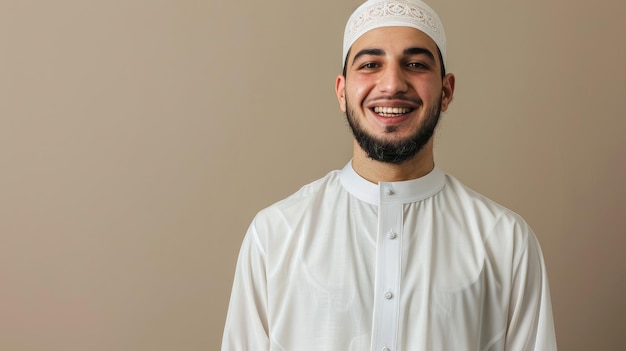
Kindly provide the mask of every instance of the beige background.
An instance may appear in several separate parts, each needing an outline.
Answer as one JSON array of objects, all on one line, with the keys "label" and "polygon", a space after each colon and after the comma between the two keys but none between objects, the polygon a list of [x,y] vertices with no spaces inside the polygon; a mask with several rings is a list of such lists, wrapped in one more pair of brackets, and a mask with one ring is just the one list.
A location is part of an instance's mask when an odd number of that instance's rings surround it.
[{"label": "beige background", "polygon": [[[218,350],[238,247],[254,213],[349,160],[351,139],[334,97],[333,82],[341,67],[341,36],[346,18],[359,1],[229,1],[155,0],[59,1],[3,0],[0,4],[0,350]],[[533,226],[542,244],[550,276],[560,350],[622,350],[626,309],[625,208],[626,150],[625,65],[626,2],[621,0],[431,1],[447,25],[449,70],[457,74],[456,98],[439,131],[435,150],[439,166],[472,187],[522,214]]]}]

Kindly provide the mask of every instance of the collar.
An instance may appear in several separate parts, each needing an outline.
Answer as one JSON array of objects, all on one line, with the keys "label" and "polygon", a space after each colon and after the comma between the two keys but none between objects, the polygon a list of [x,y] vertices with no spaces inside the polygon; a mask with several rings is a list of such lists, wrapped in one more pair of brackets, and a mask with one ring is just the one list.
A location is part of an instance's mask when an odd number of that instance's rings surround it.
[{"label": "collar", "polygon": [[434,195],[444,188],[445,182],[445,173],[436,167],[431,172],[424,176],[419,178],[405,181],[393,182],[380,182],[377,184],[370,182],[359,175],[354,171],[351,160],[340,172],[339,176],[342,186],[351,194],[361,200],[374,205],[379,205],[381,202],[386,203],[403,203],[403,204],[421,201]]}]

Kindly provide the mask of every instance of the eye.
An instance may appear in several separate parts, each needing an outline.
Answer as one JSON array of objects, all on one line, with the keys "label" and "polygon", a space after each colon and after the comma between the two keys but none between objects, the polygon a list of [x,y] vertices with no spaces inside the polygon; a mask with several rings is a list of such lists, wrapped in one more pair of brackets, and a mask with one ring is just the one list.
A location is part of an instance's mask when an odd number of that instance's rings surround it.
[{"label": "eye", "polygon": [[379,67],[379,65],[377,63],[373,62],[369,62],[362,64],[360,67],[360,69],[373,69]]},{"label": "eye", "polygon": [[414,69],[418,69],[425,70],[429,68],[429,66],[422,62],[409,62],[407,65],[407,67]]}]

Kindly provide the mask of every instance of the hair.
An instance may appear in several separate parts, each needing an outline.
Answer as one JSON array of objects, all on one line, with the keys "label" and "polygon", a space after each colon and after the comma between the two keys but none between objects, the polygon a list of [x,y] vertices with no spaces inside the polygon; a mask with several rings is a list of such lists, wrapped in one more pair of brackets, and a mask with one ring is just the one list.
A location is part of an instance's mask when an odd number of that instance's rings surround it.
[{"label": "hair", "polygon": [[[355,139],[361,148],[366,153],[368,157],[376,161],[393,164],[401,164],[415,157],[426,145],[431,140],[439,121],[443,97],[439,96],[439,101],[431,107],[425,116],[421,126],[412,136],[402,140],[390,140],[380,139],[375,136],[368,133],[365,129],[361,127],[360,123],[351,107],[346,95],[346,118]],[[386,132],[392,132],[397,128],[390,126],[386,128]]]},{"label": "hair", "polygon": [[[440,63],[441,63],[441,76],[442,80],[445,77],[446,73],[445,66],[443,61],[443,57],[439,47],[437,47],[437,51]],[[351,49],[352,48],[350,48],[347,53],[345,61],[343,66],[343,70],[342,73],[345,78],[346,76],[347,70],[348,58],[350,57]]]}]

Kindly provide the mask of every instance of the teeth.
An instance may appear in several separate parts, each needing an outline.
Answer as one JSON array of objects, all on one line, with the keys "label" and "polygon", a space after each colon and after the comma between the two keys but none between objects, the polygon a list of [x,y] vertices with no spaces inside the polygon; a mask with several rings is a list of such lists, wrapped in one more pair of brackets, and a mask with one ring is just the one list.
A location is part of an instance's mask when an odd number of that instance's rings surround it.
[{"label": "teeth", "polygon": [[413,109],[408,108],[396,107],[374,107],[373,110],[376,113],[384,116],[389,115],[401,115],[409,112]]}]

